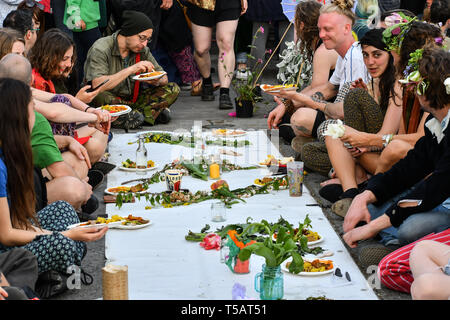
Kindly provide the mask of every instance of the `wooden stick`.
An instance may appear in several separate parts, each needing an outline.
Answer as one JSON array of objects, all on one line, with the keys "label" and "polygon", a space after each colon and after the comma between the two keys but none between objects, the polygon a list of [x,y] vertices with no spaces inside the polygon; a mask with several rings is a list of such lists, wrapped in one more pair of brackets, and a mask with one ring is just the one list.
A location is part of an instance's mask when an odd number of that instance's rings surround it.
[{"label": "wooden stick", "polygon": [[301,65],[299,71],[296,83],[296,87],[298,87],[299,81],[299,79],[301,75],[302,69],[304,64],[304,60],[303,60]]},{"label": "wooden stick", "polygon": [[259,79],[259,78],[264,70],[265,69],[279,47],[284,39],[288,31],[293,23],[293,21],[292,20],[286,29],[283,35],[275,49],[273,51],[270,57],[267,62],[266,62],[264,66],[259,73],[258,77],[256,79],[253,84],[253,86],[254,88],[256,84]]}]

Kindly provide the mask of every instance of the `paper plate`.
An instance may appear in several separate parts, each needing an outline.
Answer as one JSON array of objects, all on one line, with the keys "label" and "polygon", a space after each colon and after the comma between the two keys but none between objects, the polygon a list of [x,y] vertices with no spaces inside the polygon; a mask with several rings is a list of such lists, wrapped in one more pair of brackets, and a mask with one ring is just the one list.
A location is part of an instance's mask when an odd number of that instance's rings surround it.
[{"label": "paper plate", "polygon": [[[111,116],[115,117],[118,116],[126,114],[132,111],[132,110],[129,106],[125,105],[119,105],[115,104],[117,105],[108,105],[111,107],[119,106],[123,106],[127,108],[126,109],[122,111],[116,112],[110,112]],[[102,107],[99,107],[95,109],[104,110],[108,110],[106,109],[102,109]]]},{"label": "paper plate", "polygon": [[[117,167],[121,170],[129,172],[136,172],[136,168],[127,168],[122,166],[122,164],[118,164]],[[158,167],[156,164],[155,166],[148,168],[147,168],[143,171],[151,171],[157,169]]]},{"label": "paper plate", "polygon": [[[289,274],[299,276],[305,276],[310,277],[321,276],[333,273],[335,269],[334,264],[332,269],[324,271],[325,272],[305,272],[303,271],[297,274],[293,273],[292,274],[286,266],[287,263],[292,261],[292,258],[289,258],[281,264],[281,270]],[[311,262],[311,261],[307,259],[303,259],[304,261],[308,261]]]},{"label": "paper plate", "polygon": [[213,130],[212,135],[218,137],[228,138],[229,137],[239,137],[244,136],[248,133],[246,131],[240,130],[233,130],[225,129],[226,131],[227,132],[223,133],[217,129],[215,130]]},{"label": "paper plate", "polygon": [[[117,195],[120,193],[118,192],[113,192],[109,191],[110,189],[115,188],[121,187],[125,187],[129,188],[129,186],[125,186],[121,185],[121,186],[110,187],[104,190],[105,195],[106,194],[113,195]],[[144,194],[148,192],[148,188],[147,190],[145,190],[138,192],[133,192],[136,194],[141,193],[139,194]],[[126,192],[125,190],[124,192]],[[128,192],[130,192],[129,190]]]},{"label": "paper plate", "polygon": [[120,225],[116,225],[115,228],[115,229],[132,230],[139,229],[147,227],[152,224],[152,221],[147,222],[149,223],[138,225],[124,225],[121,223]]},{"label": "paper plate", "polygon": [[69,230],[72,229],[76,227],[87,228],[96,228],[100,229],[106,226],[108,226],[108,228],[112,228],[116,227],[122,223],[122,221],[114,221],[116,222],[102,223],[98,224],[86,225],[82,225],[88,222],[82,222],[75,224],[70,225],[66,228]]},{"label": "paper plate", "polygon": [[272,89],[269,88],[273,87],[272,85],[264,84],[260,85],[260,87],[264,92],[271,93],[276,93],[280,92],[281,88],[282,89],[286,91],[290,91],[299,89],[295,86],[289,87],[285,87],[280,85],[280,87],[277,86],[279,85],[275,85],[278,87],[276,87]]},{"label": "paper plate", "polygon": [[137,75],[136,75],[132,78],[135,80],[142,81],[146,81],[151,80],[158,79],[162,77],[168,73],[164,71],[155,71],[153,72],[144,73]]}]

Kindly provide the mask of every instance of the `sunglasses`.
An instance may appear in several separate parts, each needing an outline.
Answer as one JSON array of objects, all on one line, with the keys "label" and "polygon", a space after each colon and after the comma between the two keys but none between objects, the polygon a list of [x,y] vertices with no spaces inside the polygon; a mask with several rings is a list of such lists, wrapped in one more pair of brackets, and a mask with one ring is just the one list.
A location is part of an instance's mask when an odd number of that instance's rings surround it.
[{"label": "sunglasses", "polygon": [[40,10],[44,10],[44,5],[41,3],[37,2],[33,0],[26,0],[25,3],[27,7],[32,8],[36,5]]}]

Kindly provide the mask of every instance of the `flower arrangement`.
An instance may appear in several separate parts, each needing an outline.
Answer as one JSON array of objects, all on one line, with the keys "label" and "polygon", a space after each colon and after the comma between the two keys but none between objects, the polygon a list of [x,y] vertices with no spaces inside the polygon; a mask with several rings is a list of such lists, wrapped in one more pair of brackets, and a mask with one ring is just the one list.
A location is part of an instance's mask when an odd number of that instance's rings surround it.
[{"label": "flower arrangement", "polygon": [[419,95],[423,95],[429,86],[429,82],[424,78],[420,74],[418,69],[419,67],[419,61],[422,59],[423,49],[418,49],[414,52],[410,53],[410,59],[408,60],[408,64],[403,73],[405,78],[398,81],[409,88],[416,88],[416,93]]},{"label": "flower arrangement", "polygon": [[385,22],[388,27],[383,32],[383,41],[386,45],[386,49],[389,51],[394,51],[399,53],[403,40],[410,28],[413,21],[417,20],[417,17],[412,18],[407,16],[400,12],[401,13],[395,13],[385,19]]}]

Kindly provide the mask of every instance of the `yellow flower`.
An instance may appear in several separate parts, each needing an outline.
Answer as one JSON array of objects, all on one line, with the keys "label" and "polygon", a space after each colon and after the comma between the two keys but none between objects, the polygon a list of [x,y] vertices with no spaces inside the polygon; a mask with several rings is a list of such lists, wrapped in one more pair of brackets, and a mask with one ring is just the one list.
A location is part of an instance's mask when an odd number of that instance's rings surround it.
[{"label": "yellow flower", "polygon": [[149,210],[153,208],[151,206],[147,206],[146,205],[145,210]]}]

